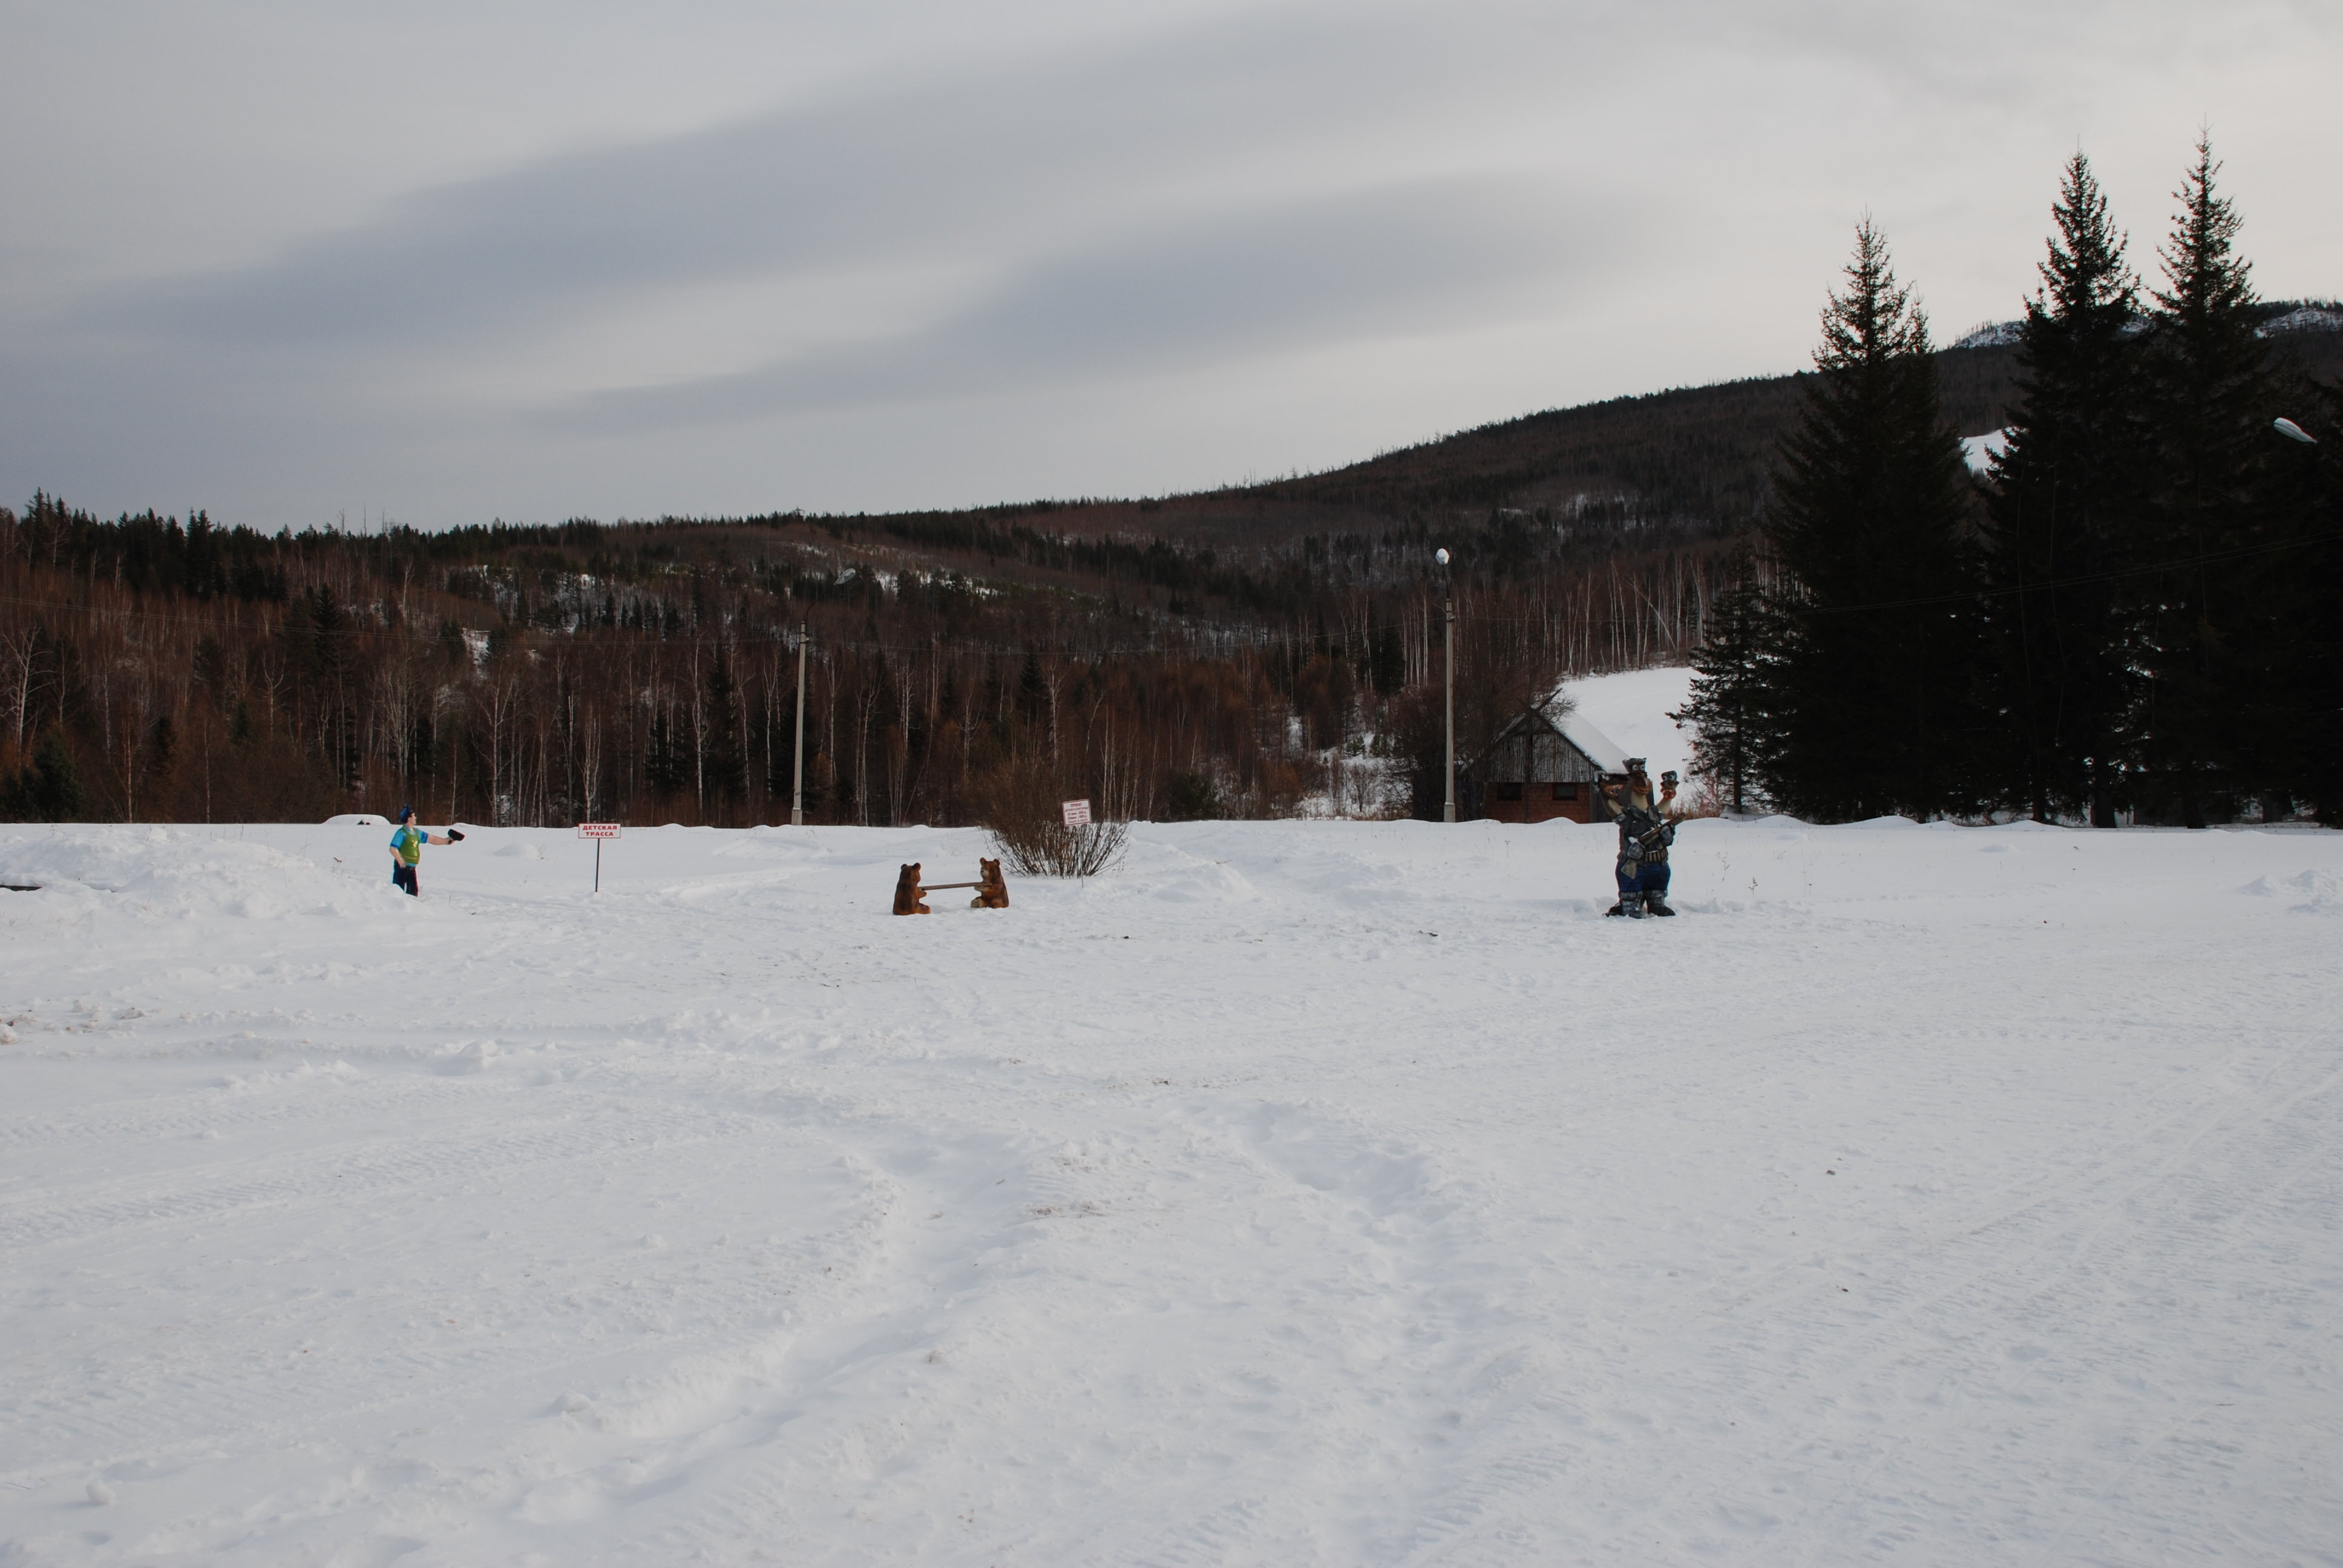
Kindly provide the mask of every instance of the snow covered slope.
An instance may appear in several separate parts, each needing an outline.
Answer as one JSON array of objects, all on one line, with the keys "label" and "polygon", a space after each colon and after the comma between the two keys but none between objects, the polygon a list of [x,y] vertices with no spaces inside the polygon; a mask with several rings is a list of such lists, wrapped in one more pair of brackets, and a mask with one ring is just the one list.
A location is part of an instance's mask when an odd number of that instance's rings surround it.
[{"label": "snow covered slope", "polygon": [[1666,715],[1681,709],[1689,699],[1693,670],[1679,667],[1664,667],[1583,678],[1564,684],[1562,693],[1574,704],[1574,713],[1589,720],[1628,756],[1644,758],[1654,778],[1668,769],[1688,776],[1693,734],[1678,728]]},{"label": "snow covered slope", "polygon": [[1805,827],[1776,820],[1684,829],[1675,921],[1604,920],[1613,836],[1600,828],[1313,822],[1140,828],[1120,871],[1082,886],[1014,881],[1011,910],[887,914],[899,860],[962,880],[985,842],[973,830],[630,830],[588,895],[592,848],[563,833],[490,830],[425,856],[421,902],[391,892],[380,827],[1,829],[0,913],[0,1563],[2287,1563],[2329,1559],[2343,1526],[2343,1043],[2333,971],[2343,925],[2343,835]]},{"label": "snow covered slope", "polygon": [[1994,463],[2007,450],[2011,431],[2006,427],[1977,435],[1960,437],[1965,465],[1973,475],[1983,476],[1991,474]]}]

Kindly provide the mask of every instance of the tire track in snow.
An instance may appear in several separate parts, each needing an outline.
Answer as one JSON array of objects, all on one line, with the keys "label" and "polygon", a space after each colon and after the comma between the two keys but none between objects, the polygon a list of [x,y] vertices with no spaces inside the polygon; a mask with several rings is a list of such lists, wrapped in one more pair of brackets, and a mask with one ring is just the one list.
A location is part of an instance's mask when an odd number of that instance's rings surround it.
[{"label": "tire track in snow", "polygon": [[532,1129],[508,1124],[455,1138],[410,1137],[384,1151],[336,1156],[311,1153],[278,1155],[265,1163],[297,1168],[253,1179],[189,1189],[140,1182],[128,1195],[100,1201],[40,1209],[0,1209],[0,1248],[15,1250],[67,1238],[84,1239],[129,1226],[195,1222],[258,1207],[326,1198],[343,1205],[377,1192],[436,1183],[463,1185],[498,1172],[573,1160],[630,1144],[683,1147],[721,1138],[756,1136],[769,1125],[755,1118],[694,1108],[647,1107],[624,1113],[625,1136],[613,1141],[609,1126],[564,1117]]},{"label": "tire track in snow", "polygon": [[[865,1184],[850,1191],[856,1216],[831,1231],[782,1246],[744,1247],[728,1254],[657,1254],[642,1262],[609,1256],[534,1263],[538,1277],[490,1286],[452,1279],[418,1282],[354,1302],[300,1299],[270,1302],[234,1315],[241,1358],[182,1357],[177,1342],[131,1342],[127,1357],[108,1359],[106,1346],[90,1347],[42,1384],[20,1388],[16,1434],[41,1452],[104,1455],[109,1463],[150,1462],[210,1453],[227,1432],[246,1450],[298,1442],[303,1434],[420,1402],[444,1410],[451,1390],[492,1409],[508,1390],[597,1387],[602,1368],[623,1379],[624,1392],[594,1398],[584,1418],[620,1444],[688,1427],[721,1389],[772,1362],[771,1342],[840,1288],[842,1264],[882,1249],[889,1191]],[[357,1323],[358,1354],[327,1342],[328,1354],[308,1360],[300,1350],[323,1326]],[[468,1322],[441,1333],[437,1319],[438,1298],[464,1301]],[[688,1292],[692,1309],[681,1322],[661,1322],[677,1291]],[[642,1364],[667,1353],[673,1359],[665,1373],[647,1379]],[[677,1143],[633,1144],[619,1152],[654,1156]],[[809,1151],[799,1145],[781,1159],[786,1167],[809,1166]],[[297,1380],[298,1400],[287,1400],[288,1380]],[[93,1357],[107,1375],[90,1378]],[[591,1331],[581,1347],[572,1327]],[[525,1442],[533,1427],[511,1432]]]},{"label": "tire track in snow", "polygon": [[[2115,1474],[2105,1479],[2097,1494],[2069,1513],[2066,1521],[2034,1556],[2037,1563],[2047,1563],[2056,1561],[2059,1549],[2087,1521],[2103,1523],[2116,1523],[2112,1511],[2121,1506],[2121,1491],[2135,1471],[2152,1457],[2157,1457],[2187,1430],[2203,1423],[2213,1409],[2235,1403],[2236,1400],[2198,1400],[2150,1439],[2137,1445]],[[2268,1355],[2256,1363],[2249,1375],[2237,1381],[2244,1387],[2258,1385],[2282,1357],[2298,1351],[2299,1342],[2332,1342],[2338,1328],[2343,1328],[2343,1306],[2339,1306],[2293,1341],[2282,1340],[2271,1345]]]},{"label": "tire track in snow", "polygon": [[1182,1538],[1133,1560],[1138,1568],[1216,1568],[1234,1561],[1243,1561],[1264,1543],[1259,1540],[1269,1515],[1269,1499],[1257,1494],[1225,1501],[1201,1516],[1183,1521],[1179,1528]]},{"label": "tire track in snow", "polygon": [[[817,1496],[840,1508],[855,1491],[833,1467],[843,1452],[864,1454],[866,1493],[908,1467],[904,1453],[960,1414],[904,1374],[931,1363],[940,1349],[1001,1305],[993,1278],[1019,1275],[1010,1261],[1040,1237],[1026,1190],[1006,1191],[975,1213],[976,1231],[926,1229],[942,1204],[964,1213],[973,1194],[991,1191],[983,1176],[1024,1163],[995,1127],[970,1122],[941,1132],[933,1115],[914,1121],[864,1116],[848,1155],[885,1196],[855,1227],[861,1242],[851,1269],[815,1276],[829,1293],[829,1316],[799,1322],[786,1352],[749,1367],[710,1360],[695,1392],[610,1420],[611,1430],[649,1441],[633,1444],[646,1469],[690,1482],[676,1505],[628,1520],[635,1529],[602,1540],[582,1561],[728,1560]],[[540,1483],[607,1498],[610,1489],[602,1471],[588,1465]],[[935,1281],[960,1281],[972,1253],[987,1261],[984,1282],[940,1303]],[[871,1420],[869,1390],[885,1385],[892,1418]]]},{"label": "tire track in snow", "polygon": [[[2233,1137],[2219,1151],[2206,1148],[2213,1135],[2247,1121],[2267,1128],[2277,1115],[2343,1083],[2343,1069],[2328,1072],[2311,1086],[2270,1090],[2271,1081],[2305,1049],[2296,1046],[2269,1065],[2255,1092],[2215,1103],[2197,1101],[2124,1141],[2076,1193],[2046,1192],[1982,1223],[1965,1226],[1948,1239],[1950,1251],[1927,1243],[1924,1253],[1949,1281],[1878,1316],[1825,1366],[1800,1369],[1799,1381],[1856,1389],[1871,1388],[1890,1362],[1941,1362],[1948,1354],[1976,1373],[1974,1335],[1961,1335],[1936,1351],[1915,1352],[1915,1323],[1951,1316],[1949,1309],[1966,1297],[1977,1303],[1961,1321],[2025,1328],[2046,1314],[2026,1309],[2075,1293],[2074,1277],[2187,1277],[2187,1270],[2142,1258],[2188,1258],[2200,1268],[2225,1256],[2220,1237],[2235,1229],[2238,1210],[2267,1202],[2316,1168],[2337,1169],[2337,1157],[2315,1130],[2292,1141],[2305,1145],[2294,1158],[2277,1160],[2267,1137]],[[2087,1254],[2092,1238],[2106,1234],[2125,1207],[2210,1158],[2242,1149],[2250,1152],[2247,1170],[2218,1183],[2225,1192],[2246,1189],[2252,1197],[2218,1222],[2126,1226],[2121,1261],[2094,1265]],[[1853,1499],[1870,1491],[1876,1476],[1903,1459],[1901,1446],[1883,1441],[1866,1462],[1836,1488],[1834,1505],[1807,1511],[1810,1523],[1849,1516]],[[2038,1220],[2036,1237],[2013,1247],[1994,1234],[2031,1217]],[[1963,1265],[1955,1256],[1985,1248],[1990,1262]],[[1798,1560],[1813,1564],[1825,1549],[1815,1543]],[[2127,1474],[2146,1455],[2141,1450],[2122,1469]]]},{"label": "tire track in snow", "polygon": [[[266,1073],[127,1109],[116,1105],[64,1114],[0,1122],[0,1146],[14,1157],[20,1147],[29,1163],[38,1164],[51,1146],[192,1136],[224,1128],[272,1127],[317,1120],[318,1107],[272,1094],[298,1081],[298,1069],[285,1073]],[[399,1079],[372,1076],[351,1079],[351,1088],[367,1098],[352,1109],[405,1113],[436,1103],[456,1103],[466,1091],[437,1079]],[[311,1076],[331,1075],[333,1068],[313,1068]]]},{"label": "tire track in snow", "polygon": [[1513,1513],[1523,1500],[1549,1493],[1567,1481],[1581,1455],[1577,1444],[1563,1444],[1535,1433],[1534,1426],[1507,1441],[1496,1441],[1499,1451],[1494,1460],[1479,1458],[1476,1453],[1504,1434],[1481,1435],[1473,1445],[1475,1453],[1446,1468],[1464,1473],[1441,1491],[1414,1526],[1398,1561],[1409,1563],[1449,1563],[1465,1560],[1487,1543],[1483,1537]]},{"label": "tire track in snow", "polygon": [[[1900,1250],[1930,1251],[1976,1239],[2050,1204],[2075,1201],[2077,1184],[2101,1185],[2121,1178],[2122,1158],[2195,1115],[2243,1113],[2236,1097],[2216,1105],[2204,1086],[2232,1070],[2238,1057],[2233,1054],[2202,1067],[2177,1083],[2160,1084],[2134,1107],[2130,1125],[2091,1151],[2089,1154],[2042,1169],[1969,1199],[1962,1216],[1940,1216],[1909,1233],[1882,1232],[1882,1243]],[[1784,1286],[1766,1285],[1845,1255],[1844,1246],[1815,1246],[1799,1250],[1768,1263],[1756,1277],[1703,1286],[1692,1302],[1656,1327],[1657,1338],[1674,1337],[1703,1321],[1777,1305],[1783,1301],[1809,1293],[1815,1287],[1802,1278]],[[1730,1298],[1700,1305],[1700,1299],[1730,1291]]]},{"label": "tire track in snow", "polygon": [[[1469,1456],[1426,1476],[1421,1435],[1433,1410],[1478,1402],[1458,1387],[1479,1374],[1488,1326],[1459,1320],[1501,1267],[1493,1240],[1477,1216],[1489,1211],[1481,1179],[1443,1173],[1433,1150],[1390,1131],[1305,1104],[1264,1101],[1238,1121],[1211,1124],[1191,1111],[1191,1135],[1222,1141],[1234,1160],[1274,1182],[1248,1191],[1247,1205],[1289,1203],[1340,1240],[1322,1265],[1337,1277],[1315,1283],[1289,1282],[1332,1320],[1336,1342],[1308,1379],[1294,1378],[1296,1399],[1359,1398],[1350,1368],[1355,1337],[1389,1343],[1376,1357],[1382,1394],[1420,1412],[1397,1429],[1376,1423],[1372,1453],[1347,1455],[1347,1468],[1406,1475],[1417,1523],[1409,1531],[1409,1559],[1470,1536],[1509,1502],[1544,1492],[1566,1473],[1566,1454],[1506,1423],[1483,1423],[1469,1436]],[[1226,1561],[1249,1555],[1284,1559],[1294,1545],[1278,1536],[1303,1523],[1263,1498],[1213,1510],[1182,1526],[1190,1538],[1144,1561],[1167,1564]],[[1323,1489],[1327,1479],[1314,1477],[1304,1492]],[[1286,1455],[1285,1469],[1305,1462]]]}]

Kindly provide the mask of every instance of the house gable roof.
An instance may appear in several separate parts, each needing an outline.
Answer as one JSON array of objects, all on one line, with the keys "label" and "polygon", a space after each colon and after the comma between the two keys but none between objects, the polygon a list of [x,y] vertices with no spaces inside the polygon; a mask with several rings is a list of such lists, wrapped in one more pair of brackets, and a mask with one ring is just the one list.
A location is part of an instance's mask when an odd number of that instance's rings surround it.
[{"label": "house gable roof", "polygon": [[1550,723],[1572,744],[1605,773],[1623,774],[1626,771],[1624,751],[1588,720],[1574,712],[1553,713],[1549,711],[1545,716]]},{"label": "house gable roof", "polygon": [[1572,711],[1556,712],[1550,705],[1522,713],[1500,731],[1497,739],[1500,743],[1532,722],[1541,723],[1560,735],[1569,744],[1587,759],[1597,771],[1610,776],[1625,774],[1625,755],[1622,749],[1592,723]]}]

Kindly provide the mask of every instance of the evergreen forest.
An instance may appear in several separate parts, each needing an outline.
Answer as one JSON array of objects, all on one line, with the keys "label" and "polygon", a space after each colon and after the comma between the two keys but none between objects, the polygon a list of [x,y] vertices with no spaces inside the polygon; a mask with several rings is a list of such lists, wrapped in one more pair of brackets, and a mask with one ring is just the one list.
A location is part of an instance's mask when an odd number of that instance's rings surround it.
[{"label": "evergreen forest", "polygon": [[1773,490],[1702,638],[1688,720],[1703,736],[1702,766],[1721,805],[1834,821],[1887,815],[2202,826],[2226,820],[2343,822],[2343,526],[2337,506],[2343,408],[2337,380],[2271,327],[2334,314],[2308,307],[2276,312],[2257,298],[2211,146],[2200,140],[2145,282],[2085,156],[2065,166],[2037,288],[2017,329],[2001,447],[1984,474],[1972,476],[1947,416],[1925,320],[1894,272],[1884,236],[1867,222],[1826,312],[1814,374],[1775,463]]}]

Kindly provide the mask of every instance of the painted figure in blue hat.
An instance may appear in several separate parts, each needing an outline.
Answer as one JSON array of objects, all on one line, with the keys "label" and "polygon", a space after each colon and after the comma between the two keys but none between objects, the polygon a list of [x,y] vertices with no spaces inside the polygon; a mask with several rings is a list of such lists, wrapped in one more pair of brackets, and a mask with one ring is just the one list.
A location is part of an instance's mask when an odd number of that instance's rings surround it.
[{"label": "painted figure in blue hat", "polygon": [[460,830],[451,829],[447,835],[434,835],[417,826],[412,806],[401,806],[397,827],[389,842],[393,866],[393,882],[411,896],[420,896],[417,874],[422,849],[426,844],[447,845],[462,839],[464,836]]}]

